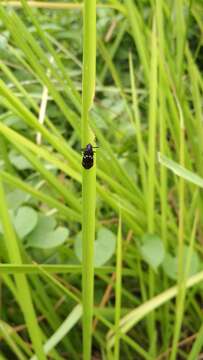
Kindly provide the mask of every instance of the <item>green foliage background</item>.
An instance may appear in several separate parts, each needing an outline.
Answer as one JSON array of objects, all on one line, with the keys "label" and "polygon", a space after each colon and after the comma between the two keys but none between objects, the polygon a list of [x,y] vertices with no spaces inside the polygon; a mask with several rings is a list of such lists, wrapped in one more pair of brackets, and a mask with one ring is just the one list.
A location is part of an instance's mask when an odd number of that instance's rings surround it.
[{"label": "green foliage background", "polygon": [[[95,291],[93,313],[92,359],[199,359],[203,345],[202,285],[203,275],[202,261],[203,207],[202,189],[203,181],[202,159],[203,153],[202,102],[203,84],[202,73],[203,5],[201,0],[138,1],[128,0],[121,1],[97,3],[97,25],[96,84],[94,102],[88,117],[99,147],[95,155],[97,173],[96,192]],[[0,359],[44,359],[49,355],[51,359],[83,359],[82,330],[82,298],[81,275],[84,270],[81,266],[81,228],[84,205],[82,211],[81,120],[82,104],[83,4],[51,1],[32,8],[23,0],[19,2],[5,1],[0,3],[0,150],[0,251],[1,256],[0,273],[1,277],[0,292],[1,309],[0,326]]]}]

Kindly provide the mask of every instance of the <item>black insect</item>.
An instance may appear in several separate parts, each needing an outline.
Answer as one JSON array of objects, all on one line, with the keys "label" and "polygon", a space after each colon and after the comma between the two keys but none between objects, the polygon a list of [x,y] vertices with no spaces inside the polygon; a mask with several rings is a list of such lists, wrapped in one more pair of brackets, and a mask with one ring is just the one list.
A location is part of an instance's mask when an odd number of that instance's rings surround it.
[{"label": "black insect", "polygon": [[83,150],[82,166],[86,169],[90,169],[93,166],[94,162],[94,155],[93,146],[91,144],[87,144],[85,148],[81,150]]}]

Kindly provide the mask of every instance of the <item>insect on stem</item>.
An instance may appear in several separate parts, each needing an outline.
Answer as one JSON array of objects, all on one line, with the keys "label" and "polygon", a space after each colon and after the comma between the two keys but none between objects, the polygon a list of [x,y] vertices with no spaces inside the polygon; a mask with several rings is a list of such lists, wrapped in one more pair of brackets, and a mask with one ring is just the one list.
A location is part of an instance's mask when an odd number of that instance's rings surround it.
[{"label": "insect on stem", "polygon": [[93,166],[94,162],[94,150],[92,149],[97,148],[98,148],[97,146],[93,147],[90,143],[88,144],[87,144],[85,148],[81,150],[83,151],[82,165],[85,169],[89,169]]}]

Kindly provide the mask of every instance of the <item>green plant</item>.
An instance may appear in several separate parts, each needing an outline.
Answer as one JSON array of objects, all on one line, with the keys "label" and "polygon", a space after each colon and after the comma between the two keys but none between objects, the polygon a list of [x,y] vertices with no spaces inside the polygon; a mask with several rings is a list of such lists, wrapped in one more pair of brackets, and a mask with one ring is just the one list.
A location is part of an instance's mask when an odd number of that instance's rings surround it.
[{"label": "green plant", "polygon": [[[80,4],[60,2],[34,2],[30,4],[25,0],[0,3],[0,45],[1,51],[0,70],[1,74],[0,87],[0,215],[1,283],[0,358],[42,359],[47,356],[59,360],[98,357],[102,359],[161,359],[165,358],[198,359],[202,346],[202,245],[202,145],[202,112],[201,99],[203,90],[202,71],[202,1],[151,1],[135,2],[131,0],[96,3],[92,0]],[[82,168],[82,150],[88,143],[99,146],[94,155],[94,166],[88,170]]]}]

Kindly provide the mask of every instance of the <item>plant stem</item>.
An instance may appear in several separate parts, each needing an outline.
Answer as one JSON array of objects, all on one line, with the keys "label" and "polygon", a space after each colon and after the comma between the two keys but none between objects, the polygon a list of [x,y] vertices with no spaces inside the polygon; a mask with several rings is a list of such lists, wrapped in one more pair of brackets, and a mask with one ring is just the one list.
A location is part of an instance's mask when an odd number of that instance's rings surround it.
[{"label": "plant stem", "polygon": [[[88,169],[83,168],[82,175],[82,208],[83,212],[82,219],[83,258],[82,275],[83,307],[83,360],[89,360],[91,357],[92,331],[93,304],[94,300],[94,250],[95,228],[95,213],[96,191],[96,167],[95,165],[96,159],[94,159],[94,164],[92,168]],[[82,114],[82,146],[83,148],[89,143],[93,144],[94,140],[94,136],[89,125],[89,112],[91,108],[95,91],[95,79],[96,57],[96,0],[86,0],[84,4],[83,22],[84,24],[83,63],[83,71]]]},{"label": "plant stem", "polygon": [[121,313],[121,305],[122,307],[121,300],[122,279],[122,239],[121,218],[121,214],[120,214],[118,227],[117,244],[117,251],[116,272],[116,286],[115,293],[116,297],[115,310],[115,328],[116,336],[115,341],[114,358],[115,360],[119,360],[120,356],[119,357],[120,351],[120,339],[119,328],[119,324]]},{"label": "plant stem", "polygon": [[[176,320],[174,330],[174,335],[173,339],[172,350],[170,360],[175,360],[176,356],[181,327],[184,303],[185,284],[184,279],[183,263],[184,241],[184,228],[185,198],[185,183],[184,179],[180,176],[179,183],[179,217],[178,240],[178,291],[176,305],[176,315],[177,313]],[[179,104],[178,100],[176,100],[180,116],[180,165],[183,166],[185,161],[184,158],[184,140],[184,134],[185,130],[183,117],[181,108]]]},{"label": "plant stem", "polygon": [[[157,112],[157,44],[156,25],[156,21],[154,17],[152,33],[151,50],[151,63],[150,70],[149,89],[150,93],[149,114],[149,135],[148,144],[149,158],[148,181],[148,219],[148,232],[153,234],[155,229],[155,218],[154,214],[155,210],[155,165],[156,143]],[[150,355],[155,355],[156,343],[156,338],[155,317],[154,313],[151,313],[149,319],[148,327],[150,339]],[[151,299],[154,295],[155,283],[155,278],[153,270],[150,267],[149,272],[149,295]]]}]

